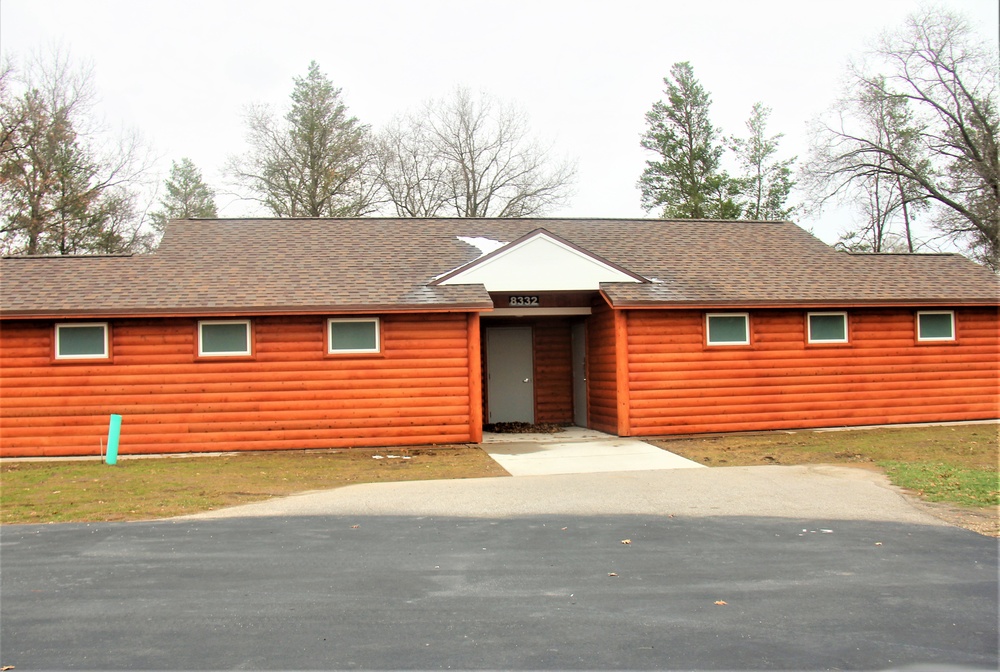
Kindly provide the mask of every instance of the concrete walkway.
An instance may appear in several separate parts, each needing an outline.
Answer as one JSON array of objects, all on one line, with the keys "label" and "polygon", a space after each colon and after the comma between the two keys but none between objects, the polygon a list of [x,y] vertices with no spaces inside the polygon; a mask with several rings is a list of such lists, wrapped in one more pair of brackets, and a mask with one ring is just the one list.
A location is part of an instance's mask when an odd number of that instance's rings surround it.
[{"label": "concrete walkway", "polygon": [[893,521],[931,525],[946,524],[918,508],[889,483],[883,474],[858,468],[814,465],[645,470],[598,473],[359,484],[330,490],[309,492],[177,518],[204,519],[271,516],[442,516],[470,518],[502,518],[543,515],[642,515],[695,517],[714,516],[755,516],[826,521],[841,520]]},{"label": "concrete walkway", "polygon": [[512,476],[531,476],[694,468],[704,468],[702,465],[639,440],[612,436],[593,430],[570,426],[561,432],[548,434],[537,433],[513,434],[484,433],[482,448]]},{"label": "concrete walkway", "polygon": [[437,516],[495,518],[557,514],[567,515],[748,516],[798,519],[891,521],[932,525],[945,524],[914,505],[880,473],[856,468],[817,465],[709,468],[635,439],[614,437],[591,430],[574,428],[555,434],[485,434],[482,447],[514,477],[362,484],[329,490],[309,492],[178,518],[207,519],[242,517],[377,515]]}]

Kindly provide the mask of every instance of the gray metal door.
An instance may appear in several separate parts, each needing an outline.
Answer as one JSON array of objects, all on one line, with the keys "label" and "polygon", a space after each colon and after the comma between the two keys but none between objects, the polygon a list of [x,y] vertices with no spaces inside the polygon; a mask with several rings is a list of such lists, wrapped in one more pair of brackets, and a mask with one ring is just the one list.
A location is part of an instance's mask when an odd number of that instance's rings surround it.
[{"label": "gray metal door", "polygon": [[587,427],[588,416],[587,409],[586,355],[586,328],[585,323],[581,322],[573,325],[571,329],[573,386],[573,409],[574,425],[581,427]]},{"label": "gray metal door", "polygon": [[533,340],[531,327],[487,328],[488,423],[519,422],[534,423],[533,360]]}]

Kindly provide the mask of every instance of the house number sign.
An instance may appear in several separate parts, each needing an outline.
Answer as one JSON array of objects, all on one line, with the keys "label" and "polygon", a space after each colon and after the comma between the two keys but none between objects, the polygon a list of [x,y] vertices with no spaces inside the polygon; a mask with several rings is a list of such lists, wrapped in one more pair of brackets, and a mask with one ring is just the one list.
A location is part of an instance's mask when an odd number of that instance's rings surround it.
[{"label": "house number sign", "polygon": [[539,301],[538,296],[509,296],[509,306],[539,306]]}]

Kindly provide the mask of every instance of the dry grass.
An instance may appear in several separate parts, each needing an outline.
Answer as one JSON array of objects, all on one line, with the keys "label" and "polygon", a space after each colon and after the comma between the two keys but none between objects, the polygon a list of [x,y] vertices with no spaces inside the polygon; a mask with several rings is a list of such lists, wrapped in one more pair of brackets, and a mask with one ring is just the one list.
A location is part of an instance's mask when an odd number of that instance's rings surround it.
[{"label": "dry grass", "polygon": [[868,429],[864,430],[776,432],[671,438],[652,441],[658,446],[709,466],[745,466],[771,464],[809,464],[813,463],[871,465],[884,461],[915,462],[930,462],[945,461],[964,468],[996,470],[1000,443],[997,424],[971,424],[965,425]]},{"label": "dry grass", "polygon": [[356,483],[505,476],[506,472],[479,448],[466,446],[441,446],[410,449],[247,453],[221,456],[132,459],[123,456],[115,466],[104,465],[97,457],[92,461],[11,462],[0,465],[0,523],[123,521],[170,517],[256,501],[310,490],[327,489]]}]

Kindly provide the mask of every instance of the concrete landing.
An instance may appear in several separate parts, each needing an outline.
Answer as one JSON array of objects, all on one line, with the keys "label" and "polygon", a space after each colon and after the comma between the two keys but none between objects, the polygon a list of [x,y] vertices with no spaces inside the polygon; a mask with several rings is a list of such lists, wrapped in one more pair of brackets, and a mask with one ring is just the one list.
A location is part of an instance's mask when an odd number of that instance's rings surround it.
[{"label": "concrete landing", "polygon": [[635,439],[616,437],[589,429],[570,427],[561,432],[552,434],[506,434],[484,433],[482,447],[491,457],[513,476],[533,476],[628,471],[642,471],[666,469],[699,468],[705,466]]}]

